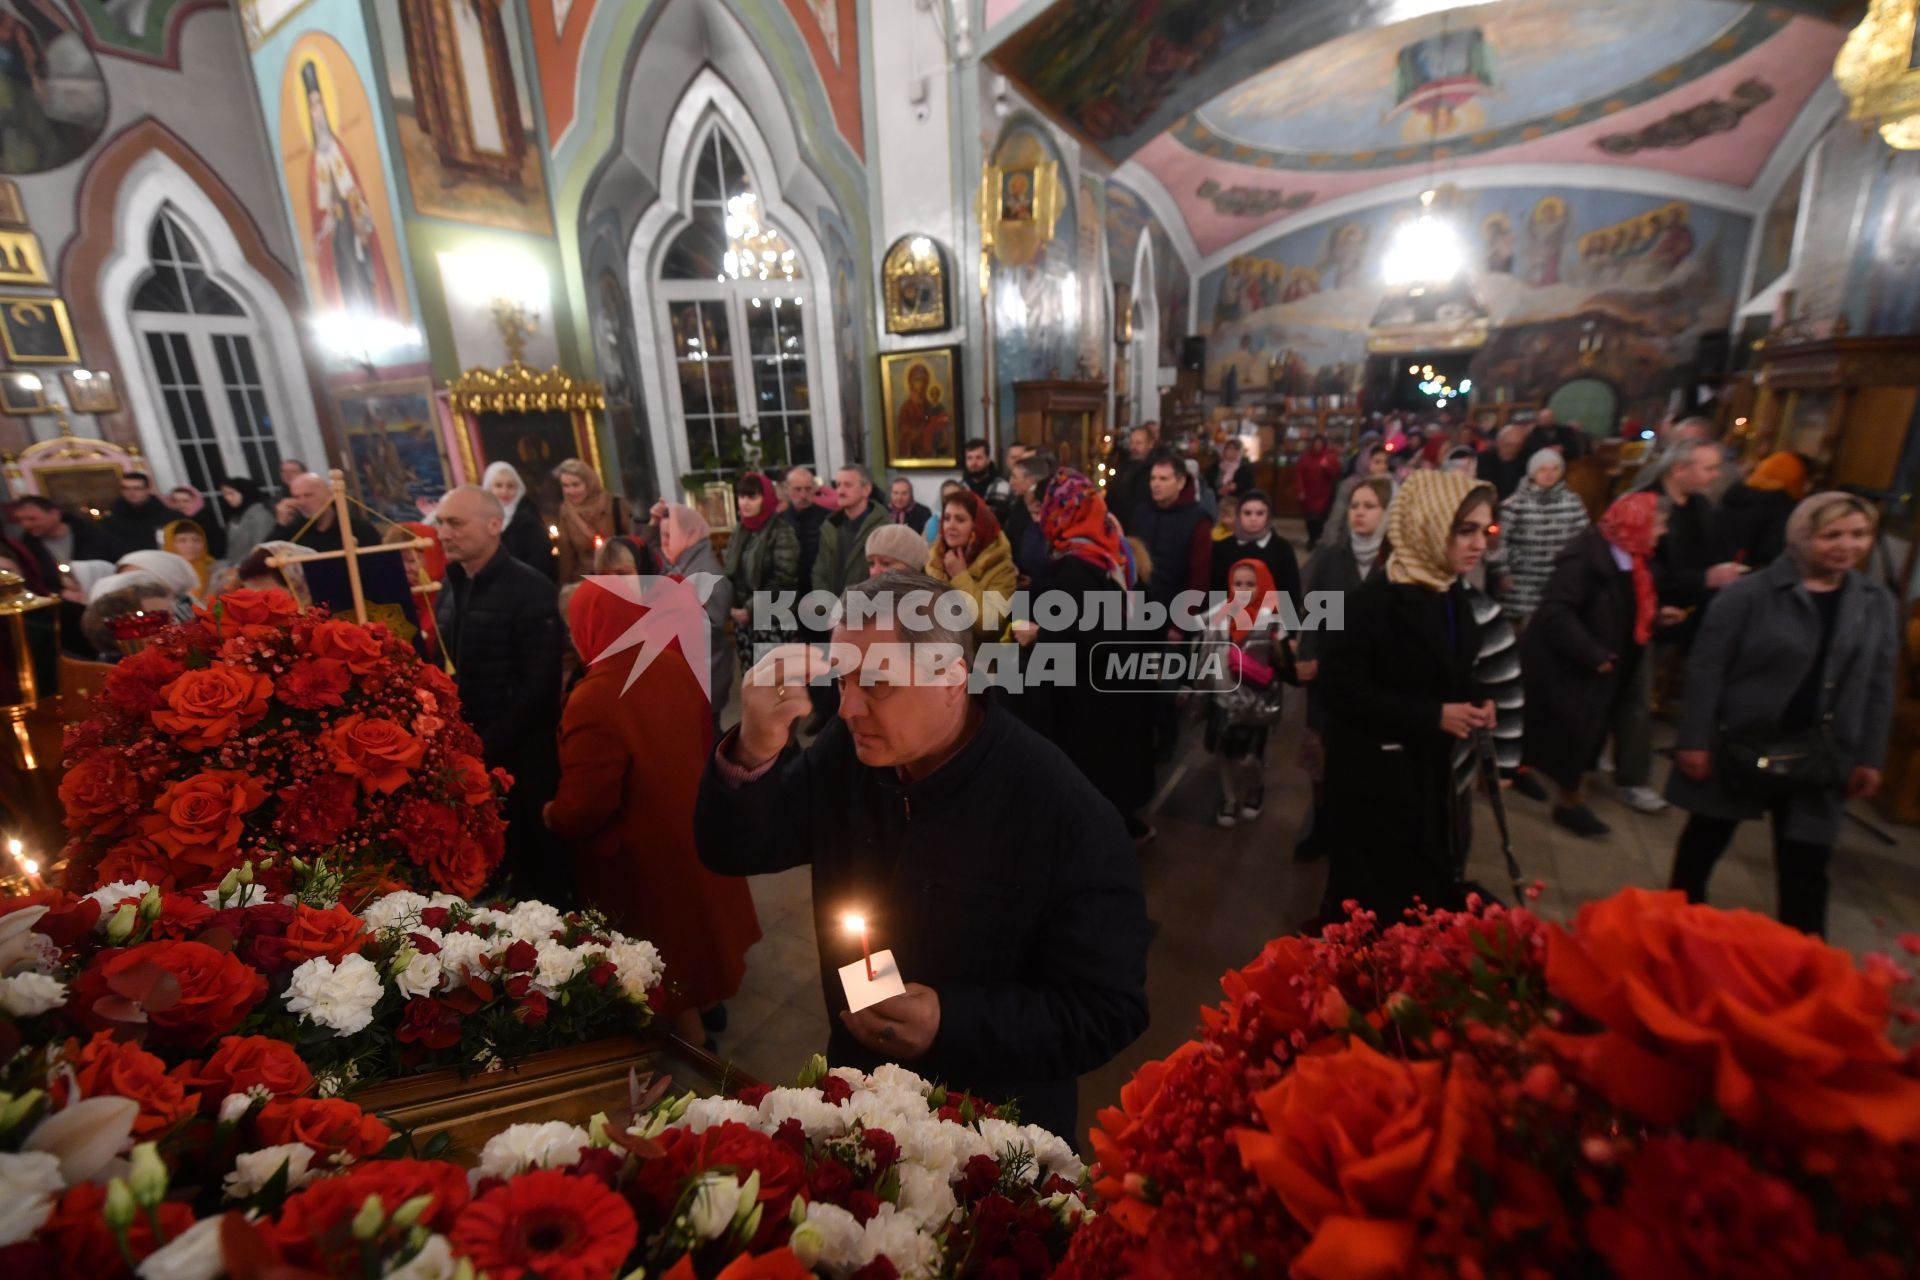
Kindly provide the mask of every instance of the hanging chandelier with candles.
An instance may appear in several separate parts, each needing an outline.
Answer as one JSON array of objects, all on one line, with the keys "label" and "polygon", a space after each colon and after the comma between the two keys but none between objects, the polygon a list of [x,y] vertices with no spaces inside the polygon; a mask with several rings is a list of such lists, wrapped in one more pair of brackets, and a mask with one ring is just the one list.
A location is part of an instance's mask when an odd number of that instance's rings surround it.
[{"label": "hanging chandelier with candles", "polygon": [[1421,194],[1419,211],[1415,217],[1398,225],[1383,262],[1386,284],[1397,287],[1447,284],[1460,274],[1466,263],[1466,251],[1454,224],[1444,211],[1436,208],[1437,190],[1430,188]]},{"label": "hanging chandelier with candles", "polygon": [[796,255],[779,231],[763,220],[756,195],[749,192],[731,196],[726,203],[725,230],[729,241],[722,265],[728,276],[735,280],[793,280],[799,274]]}]

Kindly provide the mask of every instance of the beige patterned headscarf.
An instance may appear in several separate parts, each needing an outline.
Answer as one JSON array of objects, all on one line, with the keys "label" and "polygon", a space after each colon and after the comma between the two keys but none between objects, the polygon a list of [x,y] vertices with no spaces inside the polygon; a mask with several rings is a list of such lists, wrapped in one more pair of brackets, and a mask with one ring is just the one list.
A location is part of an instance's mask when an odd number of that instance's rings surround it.
[{"label": "beige patterned headscarf", "polygon": [[1440,471],[1421,471],[1411,474],[1401,486],[1388,512],[1388,536],[1393,548],[1386,567],[1388,579],[1394,583],[1418,585],[1439,593],[1449,589],[1458,576],[1452,569],[1448,553],[1454,522],[1470,495],[1483,491],[1490,508],[1496,501],[1494,487],[1469,475]]}]

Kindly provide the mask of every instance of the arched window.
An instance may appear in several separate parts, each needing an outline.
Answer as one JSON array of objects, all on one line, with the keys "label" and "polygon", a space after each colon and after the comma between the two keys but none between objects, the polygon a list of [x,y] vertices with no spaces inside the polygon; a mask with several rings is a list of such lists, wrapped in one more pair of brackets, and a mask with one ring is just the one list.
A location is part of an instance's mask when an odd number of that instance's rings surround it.
[{"label": "arched window", "polygon": [[655,290],[675,376],[667,385],[670,420],[684,423],[686,454],[695,475],[734,473],[752,458],[770,470],[817,462],[813,417],[814,331],[805,306],[804,274],[798,254],[779,228],[767,219],[738,150],[717,122],[687,152],[688,219],[660,257]]},{"label": "arched window", "polygon": [[270,490],[278,487],[281,446],[276,437],[274,405],[278,398],[263,377],[265,335],[240,301],[207,272],[203,253],[172,206],[163,205],[149,228],[147,244],[148,269],[132,292],[132,326],[140,345],[144,369],[165,416],[176,472],[185,483],[210,495],[228,475],[247,475]]}]

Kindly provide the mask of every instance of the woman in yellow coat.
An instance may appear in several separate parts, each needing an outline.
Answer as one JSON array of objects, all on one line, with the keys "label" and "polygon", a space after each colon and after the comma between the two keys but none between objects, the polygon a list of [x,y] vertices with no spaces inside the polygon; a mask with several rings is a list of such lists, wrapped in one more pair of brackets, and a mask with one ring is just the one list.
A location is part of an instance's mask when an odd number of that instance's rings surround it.
[{"label": "woman in yellow coat", "polygon": [[[930,549],[926,570],[929,576],[952,585],[972,598],[977,609],[974,631],[979,642],[998,640],[1008,624],[1006,603],[1017,591],[1017,574],[1010,543],[989,507],[971,492],[963,488],[948,495],[942,504],[940,537]],[[996,606],[988,603],[995,595],[1002,599]]]}]

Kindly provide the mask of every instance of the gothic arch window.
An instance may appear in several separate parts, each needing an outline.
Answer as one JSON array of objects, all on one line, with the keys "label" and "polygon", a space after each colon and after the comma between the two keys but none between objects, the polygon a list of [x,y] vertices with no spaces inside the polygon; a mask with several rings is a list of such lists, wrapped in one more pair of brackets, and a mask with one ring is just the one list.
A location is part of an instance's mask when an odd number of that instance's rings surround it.
[{"label": "gothic arch window", "polygon": [[207,255],[176,208],[164,203],[149,225],[146,240],[147,268],[132,291],[131,320],[143,371],[164,420],[171,472],[182,482],[210,495],[227,475],[248,475],[268,489],[277,488],[282,450],[276,428],[276,393],[270,390],[265,349],[271,341],[243,303],[207,270]]},{"label": "gothic arch window", "polygon": [[686,454],[692,474],[716,476],[735,473],[751,461],[771,470],[819,462],[814,429],[815,328],[806,311],[807,276],[797,251],[767,214],[739,150],[717,119],[710,119],[686,158],[687,218],[660,256],[654,291],[673,375],[667,382],[670,420],[684,424]]}]

